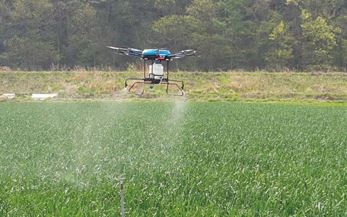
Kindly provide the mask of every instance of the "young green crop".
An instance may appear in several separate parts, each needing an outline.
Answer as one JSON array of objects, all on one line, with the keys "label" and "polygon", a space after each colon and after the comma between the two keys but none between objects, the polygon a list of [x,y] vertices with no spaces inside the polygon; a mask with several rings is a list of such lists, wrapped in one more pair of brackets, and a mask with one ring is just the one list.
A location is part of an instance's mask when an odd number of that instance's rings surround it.
[{"label": "young green crop", "polygon": [[347,142],[347,108],[343,106],[313,106],[274,104],[236,103],[191,103],[178,101],[174,102],[112,102],[4,103],[0,104],[0,216],[116,216],[120,214],[119,193],[119,177],[125,178],[126,216],[339,216],[346,216],[347,168],[346,154]]}]

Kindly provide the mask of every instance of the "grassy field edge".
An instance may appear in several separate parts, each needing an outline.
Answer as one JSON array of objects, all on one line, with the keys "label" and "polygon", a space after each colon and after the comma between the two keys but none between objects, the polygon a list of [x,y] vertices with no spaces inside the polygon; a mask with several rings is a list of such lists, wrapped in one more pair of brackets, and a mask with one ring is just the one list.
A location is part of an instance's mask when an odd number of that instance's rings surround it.
[{"label": "grassy field edge", "polygon": [[[309,103],[322,102],[347,103],[347,74],[338,72],[328,73],[266,72],[173,72],[171,78],[185,81],[185,99],[195,101],[241,101],[274,102],[305,102]],[[12,71],[0,71],[0,96],[4,93],[16,93],[17,97],[17,101],[30,100],[31,93],[59,93],[59,100],[99,99],[124,100],[138,100],[138,97],[126,94],[124,90],[124,80],[128,77],[141,77],[143,72],[137,71],[126,71],[120,72],[108,71],[58,71],[36,72]],[[164,93],[163,88],[157,88],[153,91],[148,91],[144,98],[165,100],[169,98]]]}]

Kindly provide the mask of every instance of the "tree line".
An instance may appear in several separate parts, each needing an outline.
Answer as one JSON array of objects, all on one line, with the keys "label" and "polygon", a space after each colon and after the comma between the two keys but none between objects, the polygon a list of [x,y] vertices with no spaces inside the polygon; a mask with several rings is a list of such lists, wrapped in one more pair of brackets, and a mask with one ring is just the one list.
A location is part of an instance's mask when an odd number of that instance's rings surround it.
[{"label": "tree line", "polygon": [[18,69],[31,70],[45,70],[53,68],[88,67],[125,69],[135,60],[114,55],[104,47],[108,45],[139,48],[165,48],[176,51],[194,47],[198,52],[196,56],[182,61],[173,67],[183,70],[200,70],[207,71],[230,70],[340,70],[347,71],[347,0],[140,0],[0,0],[0,65]]}]

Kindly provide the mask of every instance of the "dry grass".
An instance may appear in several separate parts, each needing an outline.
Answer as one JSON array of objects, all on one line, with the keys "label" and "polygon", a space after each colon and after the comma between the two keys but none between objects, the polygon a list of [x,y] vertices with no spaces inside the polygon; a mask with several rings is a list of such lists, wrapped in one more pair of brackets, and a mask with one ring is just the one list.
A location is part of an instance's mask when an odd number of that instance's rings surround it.
[{"label": "dry grass", "polygon": [[[205,100],[233,100],[238,99],[247,100],[254,99],[277,100],[318,100],[341,101],[347,101],[347,73],[292,73],[242,72],[204,73],[190,72],[177,72],[171,74],[171,78],[184,80],[188,99]],[[87,71],[49,72],[33,72],[11,71],[0,71],[0,93],[13,92],[19,95],[25,96],[35,92],[45,93],[58,92],[61,98],[112,98],[117,97],[117,93],[124,89],[124,80],[128,77],[141,77],[143,72],[128,71],[130,72],[115,72]]]}]

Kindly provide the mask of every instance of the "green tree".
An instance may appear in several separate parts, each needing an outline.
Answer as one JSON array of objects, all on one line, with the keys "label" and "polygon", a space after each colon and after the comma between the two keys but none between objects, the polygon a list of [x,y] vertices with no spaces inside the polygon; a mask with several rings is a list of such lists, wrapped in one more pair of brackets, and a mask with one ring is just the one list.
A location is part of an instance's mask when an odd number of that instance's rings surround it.
[{"label": "green tree", "polygon": [[337,12],[338,16],[334,19],[334,23],[337,28],[341,29],[341,31],[339,35],[338,33],[337,40],[337,48],[335,51],[335,65],[346,71],[347,71],[347,1],[345,1],[344,6]]},{"label": "green tree", "polygon": [[318,67],[323,68],[328,66],[332,63],[333,55],[333,51],[337,45],[337,34],[341,30],[329,24],[325,18],[319,16],[315,18],[307,11],[303,10],[302,16],[304,21],[302,25],[304,40],[305,38],[305,47],[304,58],[308,66]]},{"label": "green tree", "polygon": [[47,69],[54,65],[72,66],[77,65],[93,66],[96,62],[94,57],[96,56],[93,47],[93,43],[96,39],[94,32],[94,27],[96,26],[95,17],[95,9],[87,3],[76,0],[67,1],[57,0],[40,0],[34,1],[14,0],[9,11],[8,26],[6,30],[8,34],[4,42],[6,49],[5,57],[8,64],[13,67],[17,67],[33,69]]},{"label": "green tree", "polygon": [[[95,9],[88,4],[81,4],[76,1],[73,5],[70,0],[70,4],[64,5],[64,14],[63,23],[61,28],[57,28],[57,35],[61,37],[62,44],[60,49],[63,57],[63,61],[62,62],[69,66],[79,65],[82,66],[96,66],[98,63],[96,56],[97,54],[96,44],[98,39],[97,39],[95,31],[96,23],[96,13]],[[62,25],[57,21],[57,27]],[[60,33],[62,30],[63,34]]]},{"label": "green tree", "polygon": [[284,22],[285,21],[281,21],[273,30],[269,36],[269,40],[271,41],[269,48],[269,49],[266,55],[266,59],[268,67],[273,68],[271,69],[281,70],[285,68],[289,68],[290,64],[293,59],[293,47],[292,47],[294,39],[292,35],[290,33],[287,26]]},{"label": "green tree", "polygon": [[11,5],[9,1],[1,0],[0,1],[0,66],[3,65],[8,65],[8,64],[7,60],[5,51],[6,53],[4,42],[6,40],[8,32],[7,30],[8,20],[10,13],[10,7]]},{"label": "green tree", "polygon": [[14,0],[11,5],[12,9],[8,15],[7,28],[8,35],[4,43],[6,50],[6,62],[12,67],[19,67],[32,70],[33,69],[48,68],[59,60],[59,56],[55,50],[53,44],[52,36],[50,32],[52,24],[51,14],[54,9],[52,3],[47,0],[39,0],[34,2],[30,2],[22,0]]},{"label": "green tree", "polygon": [[37,40],[40,38],[34,34],[33,35],[22,37],[15,36],[10,39],[6,42],[6,46],[8,50],[7,57],[9,65],[16,68],[26,69],[29,70],[44,69],[51,68],[52,64],[57,62],[59,57],[58,52],[54,48],[54,47],[51,43],[42,41],[43,40]]},{"label": "green tree", "polygon": [[204,70],[220,70],[229,68],[230,64],[230,48],[224,35],[225,23],[218,19],[218,15],[220,11],[220,4],[210,0],[194,0],[186,9],[185,15],[173,15],[164,17],[154,23],[152,28],[156,33],[156,37],[159,43],[161,43],[170,48],[175,49],[196,48],[201,55],[199,55],[199,59],[190,59],[185,64],[193,69],[198,67]]},{"label": "green tree", "polygon": [[156,34],[157,43],[155,44],[158,46],[162,46],[170,48],[177,48],[179,47],[184,48],[189,47],[194,39],[194,34],[198,31],[199,25],[198,21],[191,16],[185,15],[173,15],[164,17],[153,23],[152,28]]},{"label": "green tree", "polygon": [[191,0],[154,0],[154,7],[157,11],[156,12],[157,14],[160,18],[165,16],[176,15],[181,15],[185,13],[185,9],[191,2]]}]

